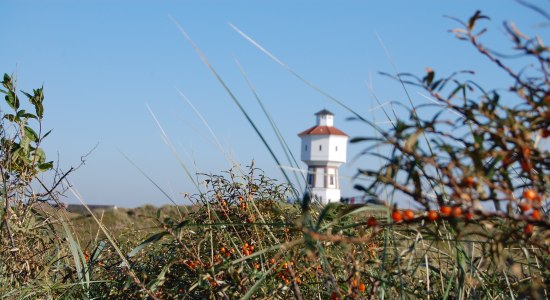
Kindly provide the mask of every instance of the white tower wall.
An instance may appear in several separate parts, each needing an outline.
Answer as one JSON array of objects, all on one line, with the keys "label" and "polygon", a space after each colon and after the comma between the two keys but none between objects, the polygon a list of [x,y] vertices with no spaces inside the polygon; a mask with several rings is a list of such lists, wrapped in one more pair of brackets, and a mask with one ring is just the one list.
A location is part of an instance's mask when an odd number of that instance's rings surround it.
[{"label": "white tower wall", "polygon": [[346,162],[347,156],[347,145],[348,137],[339,135],[308,135],[302,137],[301,148],[301,160],[307,163],[309,162],[313,163],[316,161],[322,162],[323,165],[325,162],[342,164]]}]

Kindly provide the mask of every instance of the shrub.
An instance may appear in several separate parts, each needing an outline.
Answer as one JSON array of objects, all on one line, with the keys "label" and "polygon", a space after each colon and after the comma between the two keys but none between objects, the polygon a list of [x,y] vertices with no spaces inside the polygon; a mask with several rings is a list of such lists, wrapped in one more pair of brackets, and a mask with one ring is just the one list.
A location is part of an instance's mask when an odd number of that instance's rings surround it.
[{"label": "shrub", "polygon": [[57,188],[68,173],[63,174],[57,173],[53,174],[54,181],[50,184],[37,175],[47,171],[53,172],[53,162],[47,160],[44,152],[40,145],[49,132],[43,133],[42,122],[44,114],[43,101],[44,97],[43,88],[34,89],[32,94],[24,92],[33,112],[25,110],[16,90],[16,81],[5,73],[2,83],[3,88],[0,93],[4,94],[8,110],[2,109],[0,119],[0,241],[0,296],[13,299],[25,296],[37,298],[56,298],[60,296],[80,295],[80,287],[74,284],[79,282],[84,285],[85,276],[80,259],[82,255],[68,225],[59,210],[48,204],[56,202],[59,194]]}]

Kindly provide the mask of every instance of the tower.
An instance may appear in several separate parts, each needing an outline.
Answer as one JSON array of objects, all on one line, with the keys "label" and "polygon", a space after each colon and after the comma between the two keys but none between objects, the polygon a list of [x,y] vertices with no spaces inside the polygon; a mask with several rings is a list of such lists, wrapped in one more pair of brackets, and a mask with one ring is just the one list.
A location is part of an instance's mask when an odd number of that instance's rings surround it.
[{"label": "tower", "polygon": [[340,199],[339,168],[346,160],[347,143],[349,136],[333,126],[334,122],[334,114],[327,110],[323,109],[315,114],[317,121],[316,125],[298,134],[301,139],[301,160],[308,165],[307,182],[308,186],[311,190],[311,196],[324,204],[331,202],[338,202]]}]

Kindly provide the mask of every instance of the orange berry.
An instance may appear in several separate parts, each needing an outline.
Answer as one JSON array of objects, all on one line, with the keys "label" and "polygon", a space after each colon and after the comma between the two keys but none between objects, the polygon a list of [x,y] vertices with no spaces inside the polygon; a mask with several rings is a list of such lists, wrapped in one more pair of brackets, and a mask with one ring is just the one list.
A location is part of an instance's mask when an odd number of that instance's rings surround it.
[{"label": "orange berry", "polygon": [[440,211],[443,216],[450,216],[452,212],[452,208],[449,206],[448,206],[445,205],[440,207]]},{"label": "orange berry", "polygon": [[259,269],[260,268],[260,264],[259,263],[255,263],[254,266],[255,269]]},{"label": "orange berry", "polygon": [[533,211],[531,215],[532,218],[536,220],[541,220],[541,217],[540,210],[537,209],[533,210]]},{"label": "orange berry", "polygon": [[431,221],[436,221],[439,217],[438,212],[434,210],[430,210],[427,215],[427,218]]},{"label": "orange berry", "polygon": [[358,285],[357,279],[353,279],[351,283],[353,287],[357,287]]},{"label": "orange berry", "polygon": [[523,193],[523,197],[528,200],[531,201],[535,200],[536,199],[538,195],[536,191],[532,189],[526,189]]},{"label": "orange berry", "polygon": [[464,185],[468,186],[469,187],[473,187],[475,185],[475,181],[473,176],[470,176],[466,177],[463,181]]},{"label": "orange berry", "polygon": [[275,264],[275,260],[276,259],[272,258],[268,261],[272,264]]},{"label": "orange berry", "polygon": [[468,220],[472,220],[474,218],[474,214],[472,212],[468,211],[467,213],[466,211],[465,218]]},{"label": "orange berry", "polygon": [[295,277],[295,281],[299,286],[301,283],[301,279],[297,277],[296,279]]},{"label": "orange berry", "polygon": [[403,220],[403,216],[402,212],[398,210],[394,210],[392,213],[392,218],[394,222],[401,222]]},{"label": "orange berry", "polygon": [[531,209],[531,205],[529,203],[523,202],[519,204],[518,205],[518,206],[522,212],[525,212],[530,210]]},{"label": "orange berry", "polygon": [[462,213],[462,208],[459,206],[454,206],[452,209],[452,213],[451,213],[454,218],[458,218],[461,217]]},{"label": "orange berry", "polygon": [[526,224],[524,228],[524,233],[527,235],[531,235],[533,233],[534,227],[532,224]]},{"label": "orange berry", "polygon": [[225,251],[226,253],[226,249],[223,247],[221,247],[220,252],[224,253]]},{"label": "orange berry", "polygon": [[367,225],[370,227],[378,226],[377,225],[377,220],[373,217],[369,217],[367,221]]},{"label": "orange berry", "polygon": [[405,220],[409,220],[414,219],[414,213],[411,209],[407,209],[403,212],[404,218]]},{"label": "orange berry", "polygon": [[531,153],[531,149],[528,147],[526,147],[522,149],[522,151],[524,158],[528,159],[530,157]]},{"label": "orange berry", "polygon": [[358,289],[360,292],[364,292],[366,289],[366,287],[364,283],[361,283],[358,288]]}]

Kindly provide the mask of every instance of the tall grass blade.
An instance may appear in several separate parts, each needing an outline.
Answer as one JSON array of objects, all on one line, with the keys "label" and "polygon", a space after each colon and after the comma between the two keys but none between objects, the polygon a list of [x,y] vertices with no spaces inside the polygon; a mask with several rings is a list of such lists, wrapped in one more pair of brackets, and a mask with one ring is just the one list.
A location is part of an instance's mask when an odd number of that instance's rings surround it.
[{"label": "tall grass blade", "polygon": [[[289,164],[293,167],[299,168],[299,165],[292,151],[284,138],[275,122],[269,113],[260,97],[241,64],[237,60],[237,64],[248,86],[261,108],[269,122],[283,150]],[[299,190],[302,191],[304,190],[301,183],[306,181],[305,175],[304,177],[303,175],[300,181],[297,174],[294,172],[297,184],[299,185]]]},{"label": "tall grass blade", "polygon": [[[282,165],[269,144],[256,125],[244,108],[238,99],[217,72],[200,49],[194,42],[180,24],[172,18],[173,21],[179,30],[192,46],[198,54],[202,60],[225,90],[234,102],[245,117],[256,133],[274,160],[288,183],[291,184],[291,180],[286,172],[282,167]],[[293,189],[294,197],[298,200],[299,195]]]}]

